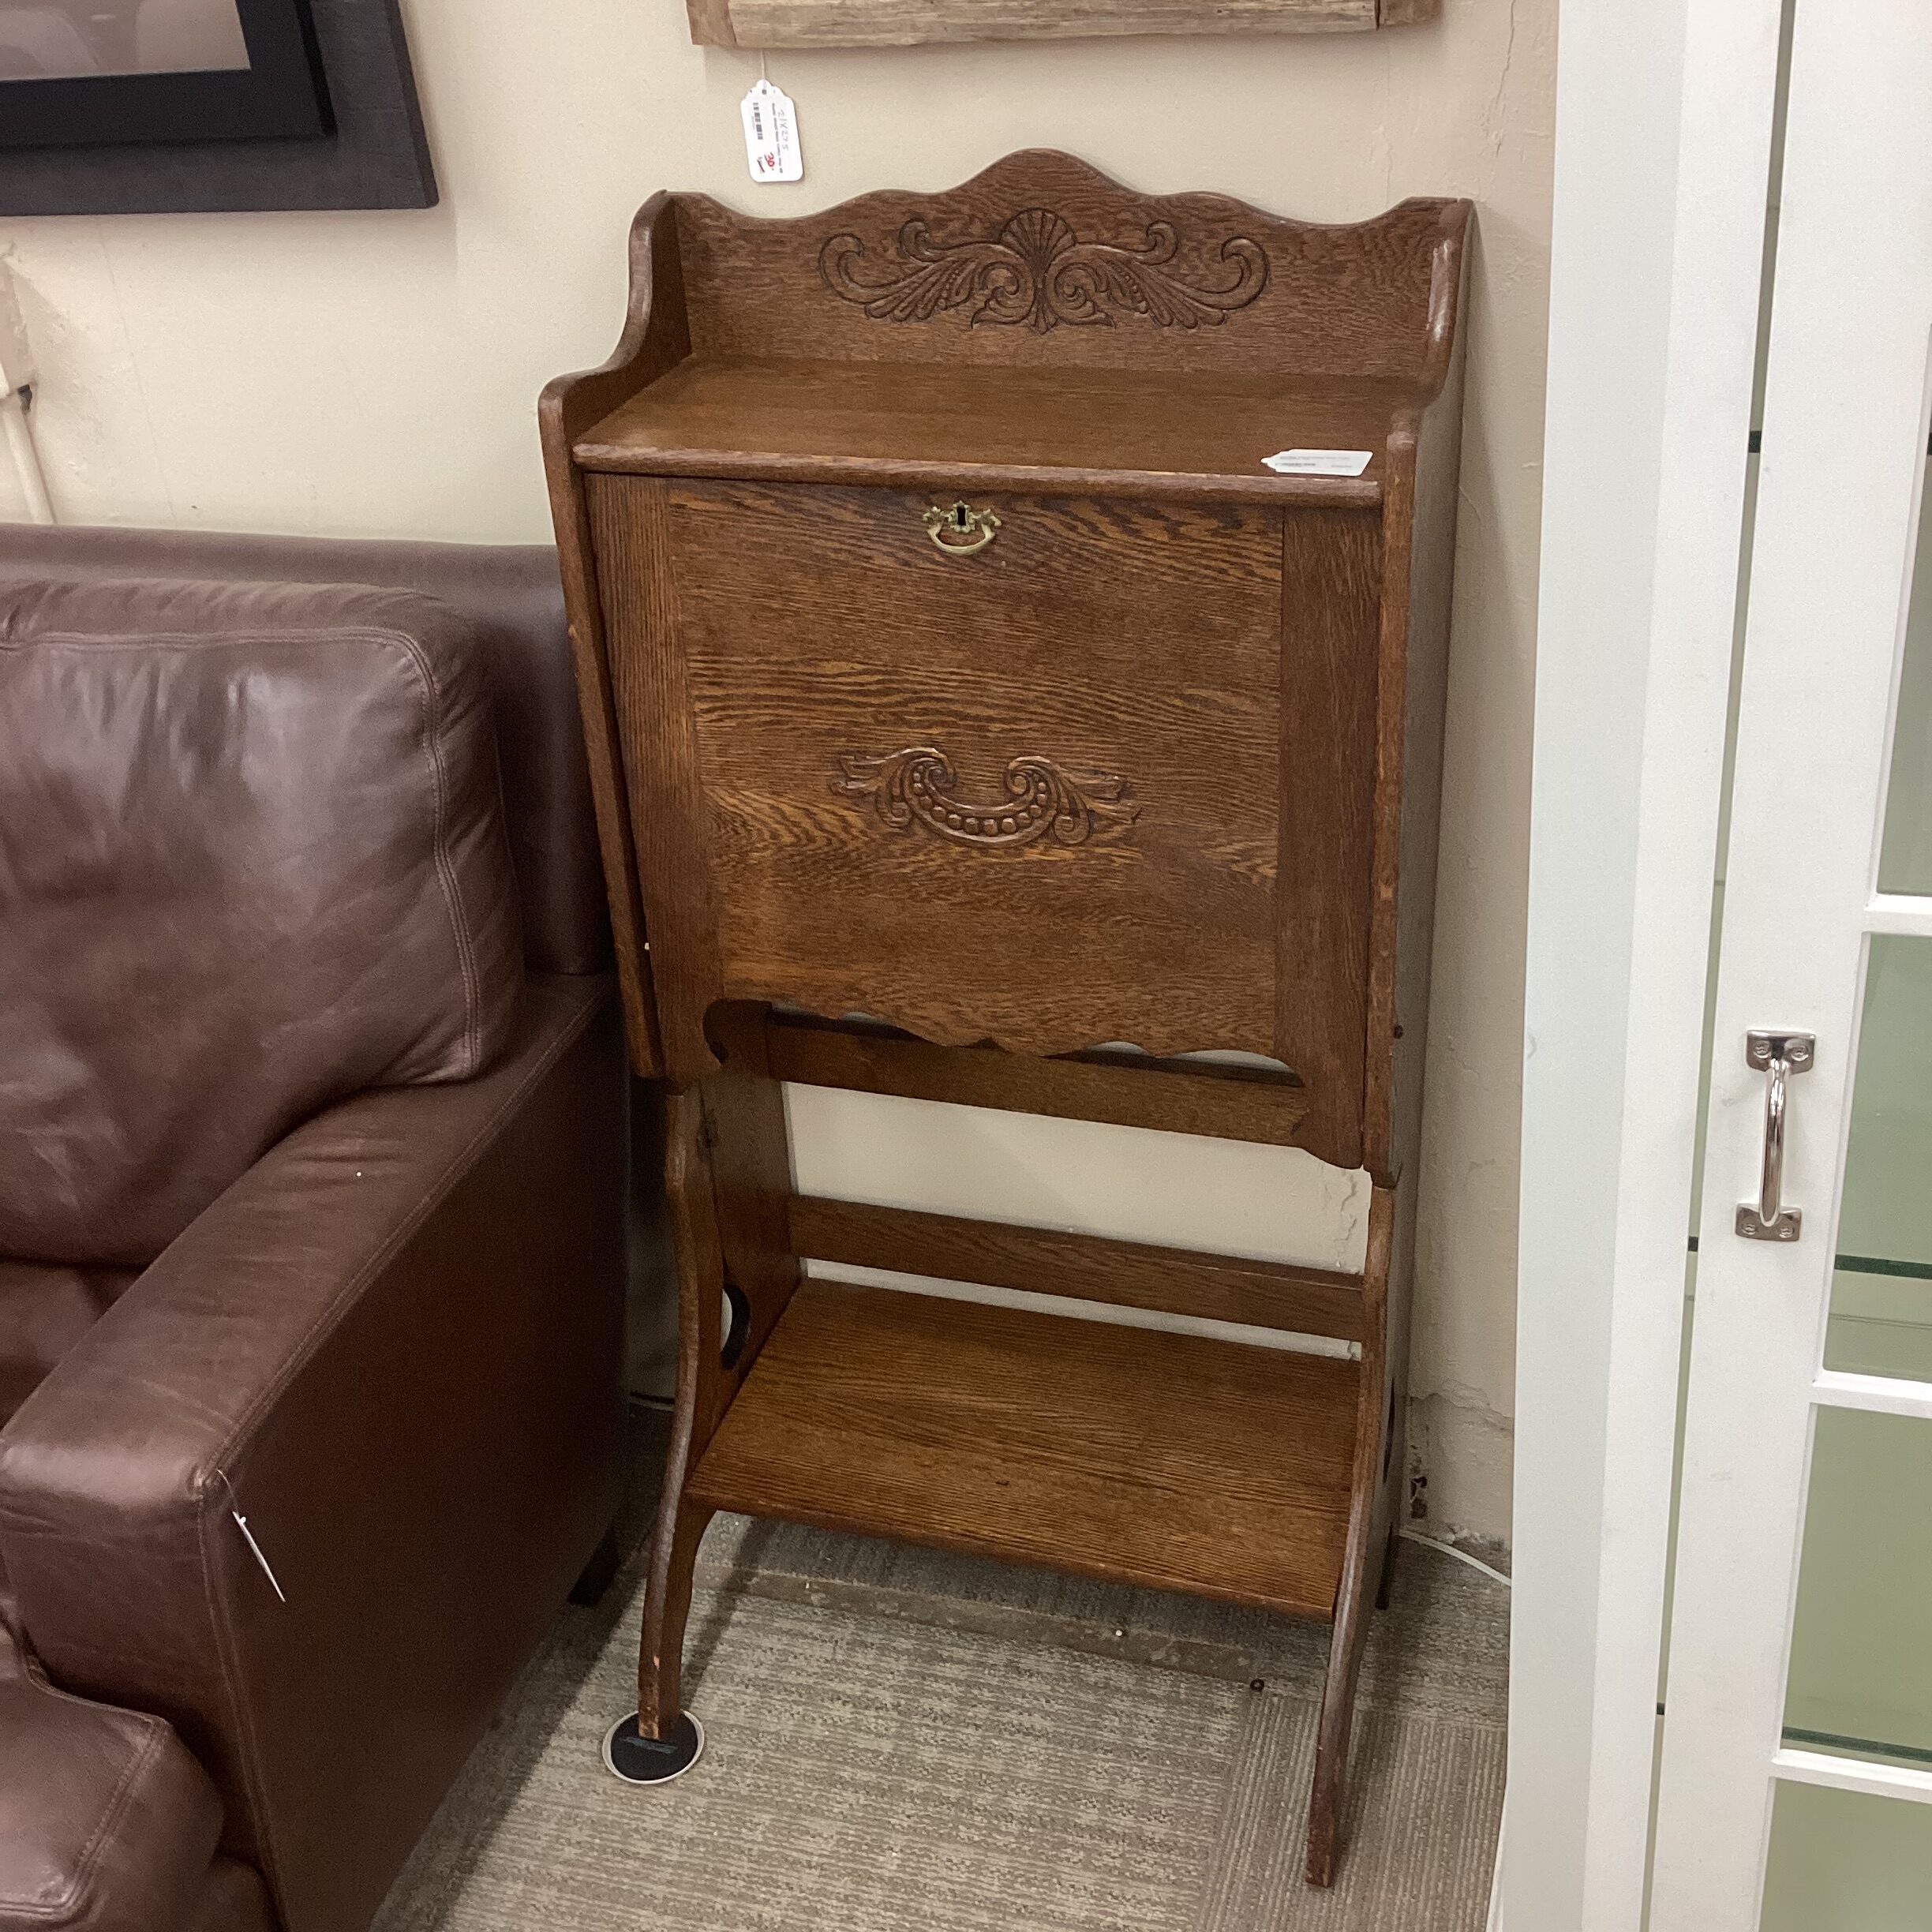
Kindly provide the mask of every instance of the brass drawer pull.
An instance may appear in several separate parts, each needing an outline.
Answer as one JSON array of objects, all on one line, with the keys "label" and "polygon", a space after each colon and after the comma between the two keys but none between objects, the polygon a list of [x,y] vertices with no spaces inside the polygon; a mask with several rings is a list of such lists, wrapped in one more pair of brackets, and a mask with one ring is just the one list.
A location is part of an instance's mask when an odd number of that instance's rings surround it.
[{"label": "brass drawer pull", "polygon": [[968,556],[984,549],[994,541],[1002,521],[992,510],[974,510],[964,500],[957,501],[949,511],[935,506],[925,511],[922,520],[934,545],[948,556]]}]

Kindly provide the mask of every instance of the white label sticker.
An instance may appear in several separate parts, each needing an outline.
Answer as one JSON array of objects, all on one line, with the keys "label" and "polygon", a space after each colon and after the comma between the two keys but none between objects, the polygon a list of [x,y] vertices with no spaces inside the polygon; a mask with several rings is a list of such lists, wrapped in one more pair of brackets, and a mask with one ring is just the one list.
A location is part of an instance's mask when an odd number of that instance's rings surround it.
[{"label": "white label sticker", "polygon": [[1372,459],[1373,452],[1367,451],[1294,448],[1262,459],[1264,466],[1281,474],[1360,477]]},{"label": "white label sticker", "polygon": [[750,173],[756,182],[796,182],[802,178],[803,167],[796,108],[790,98],[762,77],[740,102]]}]

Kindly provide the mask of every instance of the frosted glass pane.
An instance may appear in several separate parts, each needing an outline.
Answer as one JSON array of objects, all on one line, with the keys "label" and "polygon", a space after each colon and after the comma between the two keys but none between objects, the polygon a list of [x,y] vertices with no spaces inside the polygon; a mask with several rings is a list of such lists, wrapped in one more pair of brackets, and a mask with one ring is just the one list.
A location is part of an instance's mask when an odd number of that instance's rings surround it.
[{"label": "frosted glass pane", "polygon": [[[1932,1381],[1932,940],[1880,935],[1871,942],[1825,1361],[1834,1369]],[[1801,1083],[1794,1089],[1794,1104],[1802,1121],[1805,1094]]]},{"label": "frosted glass pane", "polygon": [[1919,566],[1914,574],[1879,875],[1881,890],[1898,893],[1932,894],[1932,545],[1926,534],[1932,524],[1932,490],[1926,491],[1923,507],[1918,548]]},{"label": "frosted glass pane", "polygon": [[1761,1932],[1926,1932],[1932,1909],[1932,1806],[1785,1783],[1777,1790]]},{"label": "frosted glass pane", "polygon": [[1932,1765],[1932,1422],[1834,1408],[1818,1411],[1784,1720],[1786,1743],[1804,1748],[1916,1766]]}]

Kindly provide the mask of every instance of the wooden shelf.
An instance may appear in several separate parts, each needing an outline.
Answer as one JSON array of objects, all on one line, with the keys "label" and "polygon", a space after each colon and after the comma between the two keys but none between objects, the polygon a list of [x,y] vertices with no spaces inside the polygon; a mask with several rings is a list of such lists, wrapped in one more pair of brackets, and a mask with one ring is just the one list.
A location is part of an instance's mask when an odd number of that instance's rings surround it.
[{"label": "wooden shelf", "polygon": [[[918,362],[730,361],[689,358],[624,402],[578,440],[573,454],[585,469],[625,473],[945,488],[975,484],[1047,492],[1106,490],[1372,507],[1381,501],[1385,449],[1396,414],[1420,400],[1414,385],[1400,379],[1246,376],[1196,372],[1004,367]],[[1369,449],[1375,457],[1360,478],[1280,477],[1262,466],[1262,458],[1290,447]]]},{"label": "wooden shelf", "polygon": [[1183,1589],[1324,1619],[1333,1616],[1347,1531],[1360,1368],[1356,1362],[814,1279],[801,1284],[688,1482],[687,1493],[701,1503],[1058,1567],[1105,1579]]}]

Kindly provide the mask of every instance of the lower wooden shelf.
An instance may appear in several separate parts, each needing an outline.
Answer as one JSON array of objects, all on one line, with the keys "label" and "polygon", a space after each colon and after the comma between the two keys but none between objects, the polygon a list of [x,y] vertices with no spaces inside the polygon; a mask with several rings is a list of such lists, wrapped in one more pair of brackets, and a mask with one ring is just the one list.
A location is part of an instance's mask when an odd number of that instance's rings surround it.
[{"label": "lower wooden shelf", "polygon": [[877,1534],[1326,1619],[1333,1616],[1346,1533],[1360,1371],[1357,1362],[813,1279],[801,1283],[687,1483],[687,1495],[707,1506]]}]

